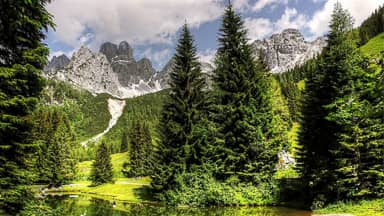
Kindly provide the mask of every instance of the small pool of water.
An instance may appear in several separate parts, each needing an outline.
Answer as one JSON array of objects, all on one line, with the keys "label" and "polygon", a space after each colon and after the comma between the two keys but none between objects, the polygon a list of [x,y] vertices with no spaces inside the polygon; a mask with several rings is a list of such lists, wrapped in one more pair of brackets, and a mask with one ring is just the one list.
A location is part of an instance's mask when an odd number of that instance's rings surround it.
[{"label": "small pool of water", "polygon": [[58,196],[46,198],[49,205],[60,213],[60,215],[71,216],[176,216],[180,215],[185,216],[262,216],[310,216],[311,212],[281,207],[222,207],[200,208],[178,208],[144,204],[126,204],[118,202],[108,201],[80,196],[70,196],[66,195],[64,196]]}]

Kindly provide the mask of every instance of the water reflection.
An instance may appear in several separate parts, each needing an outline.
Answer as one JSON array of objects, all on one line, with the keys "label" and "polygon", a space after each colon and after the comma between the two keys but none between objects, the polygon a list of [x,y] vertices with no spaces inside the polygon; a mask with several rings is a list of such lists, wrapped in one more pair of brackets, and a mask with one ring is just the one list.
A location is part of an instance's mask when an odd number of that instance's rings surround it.
[{"label": "water reflection", "polygon": [[250,215],[255,216],[311,216],[310,212],[286,208],[276,207],[225,207],[203,208],[173,208],[161,206],[137,204],[125,204],[117,202],[118,203],[96,199],[91,199],[84,197],[71,198],[67,197],[53,197],[48,199],[47,201],[52,208],[60,210],[62,215],[75,216],[152,216],[156,215],[163,216],[176,216],[180,215],[187,216],[246,216]]}]

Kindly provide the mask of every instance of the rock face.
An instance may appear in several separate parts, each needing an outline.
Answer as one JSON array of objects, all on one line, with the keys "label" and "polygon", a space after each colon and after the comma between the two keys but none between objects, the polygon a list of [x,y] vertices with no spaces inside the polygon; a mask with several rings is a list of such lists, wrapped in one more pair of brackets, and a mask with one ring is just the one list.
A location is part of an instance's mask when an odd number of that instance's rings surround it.
[{"label": "rock face", "polygon": [[263,58],[269,67],[272,73],[281,73],[293,68],[294,66],[303,64],[303,63],[319,54],[326,45],[326,40],[323,36],[312,42],[307,42],[299,31],[295,29],[286,29],[280,34],[273,34],[270,38],[262,40],[257,40],[252,44],[255,57],[259,58],[259,57]]},{"label": "rock face", "polygon": [[[161,89],[165,89],[169,87],[168,81],[170,80],[170,73],[172,72],[175,62],[173,58],[168,61],[168,62],[163,68],[161,72],[157,73],[153,78],[153,81],[157,83],[160,87]],[[211,77],[213,74],[214,67],[210,63],[204,62],[200,62],[201,64],[201,69],[205,79],[208,85],[211,86],[212,81]]]},{"label": "rock face", "polygon": [[[70,61],[65,55],[54,57],[45,69],[45,76],[52,79],[56,79],[68,82],[74,85],[87,90],[94,94],[107,93],[118,98],[127,98],[161,90],[169,87],[168,83],[174,63],[173,58],[168,62],[160,72],[156,72],[149,59],[146,58],[136,61],[133,56],[133,50],[127,42],[123,41],[118,45],[108,42],[102,44],[98,53],[94,53],[86,47],[81,47],[73,56]],[[321,52],[326,43],[325,38],[320,38],[312,42],[305,41],[303,36],[298,30],[292,29],[288,29],[279,34],[274,34],[269,38],[262,41],[258,40],[252,44],[255,57],[264,59],[273,73],[281,73],[305,62]],[[212,77],[214,68],[211,64],[202,62],[201,67],[208,84],[212,84]]]},{"label": "rock face", "polygon": [[94,94],[107,93],[118,98],[127,98],[161,90],[161,87],[156,83],[152,81],[157,74],[148,58],[144,58],[137,62],[133,57],[133,50],[127,42],[123,41],[118,45],[108,42],[103,44],[100,49],[100,52],[96,54],[87,48],[83,47],[73,54],[72,59],[66,64],[60,64],[60,66],[56,66],[59,57],[54,57],[48,66],[45,71],[45,76],[51,79],[55,79],[68,82],[76,86],[87,90]]},{"label": "rock face", "polygon": [[54,56],[49,63],[45,68],[45,70],[59,70],[64,68],[70,63],[70,59],[65,55],[64,54],[59,56],[58,57]]}]

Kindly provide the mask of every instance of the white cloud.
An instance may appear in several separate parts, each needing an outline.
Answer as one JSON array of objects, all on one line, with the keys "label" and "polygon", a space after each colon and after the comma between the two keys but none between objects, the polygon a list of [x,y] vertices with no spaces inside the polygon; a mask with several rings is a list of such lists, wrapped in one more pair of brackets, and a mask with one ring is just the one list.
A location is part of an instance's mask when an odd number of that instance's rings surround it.
[{"label": "white cloud", "polygon": [[259,0],[253,5],[252,10],[255,11],[259,11],[268,6],[275,6],[281,4],[286,4],[284,5],[288,4],[288,0]]},{"label": "white cloud", "polygon": [[235,10],[243,11],[247,11],[245,10],[249,9],[250,5],[249,4],[249,0],[233,0],[232,3]]},{"label": "white cloud", "polygon": [[263,18],[246,18],[245,21],[245,25],[248,30],[248,37],[252,39],[262,39],[272,33],[273,33],[274,29],[274,25],[269,19]]},{"label": "white cloud", "polygon": [[[132,44],[170,43],[180,26],[187,20],[191,27],[196,27],[203,23],[214,20],[221,16],[223,6],[222,1],[212,0],[182,0],[111,0],[107,1],[103,0],[56,0],[47,6],[48,10],[54,15],[54,19],[57,26],[54,34],[56,38],[74,48],[78,47],[83,43],[88,43],[92,41],[90,45],[94,47],[105,41],[118,42],[122,40],[126,40]],[[239,6],[243,5],[242,0],[237,0]]]},{"label": "white cloud", "polygon": [[152,63],[159,64],[157,65],[153,65],[157,68],[164,66],[165,63],[171,58],[172,52],[170,49],[165,49],[158,51],[159,50],[155,50],[150,47],[146,49],[145,49],[142,54],[145,57],[151,60]]},{"label": "white cloud", "polygon": [[345,9],[349,11],[354,18],[355,22],[355,26],[360,25],[362,21],[363,21],[380,5],[384,3],[384,0],[327,0],[323,8],[316,12],[315,13],[309,23],[309,28],[314,37],[322,36],[328,32],[329,28],[328,26],[330,21],[333,8],[336,2],[339,1]]},{"label": "white cloud", "polygon": [[307,27],[307,24],[308,20],[303,14],[299,14],[295,8],[286,8],[283,15],[281,17],[276,23],[275,26],[278,31],[288,28],[293,28],[298,29]]},{"label": "white cloud", "polygon": [[216,50],[212,49],[208,49],[198,53],[199,60],[202,62],[211,63],[211,64],[213,63],[216,52]]},{"label": "white cloud", "polygon": [[302,14],[299,14],[295,8],[290,8],[286,7],[284,13],[276,22],[272,22],[270,19],[262,18],[245,18],[245,25],[248,30],[248,35],[250,39],[262,39],[271,34],[280,32],[285,29],[290,28],[303,29],[307,28],[308,18]]}]

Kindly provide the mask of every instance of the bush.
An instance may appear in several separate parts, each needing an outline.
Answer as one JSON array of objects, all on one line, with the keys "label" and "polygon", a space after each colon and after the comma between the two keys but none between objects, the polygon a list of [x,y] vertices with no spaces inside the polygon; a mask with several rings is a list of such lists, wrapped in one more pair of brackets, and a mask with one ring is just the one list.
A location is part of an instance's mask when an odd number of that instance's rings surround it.
[{"label": "bush", "polygon": [[167,191],[159,195],[159,199],[171,205],[207,206],[214,205],[236,206],[241,205],[273,205],[277,203],[278,188],[276,182],[273,181],[262,183],[256,186],[254,185],[242,183],[235,177],[231,178],[224,182],[218,181],[210,174],[211,172],[198,171],[198,172],[187,173],[177,176],[175,180],[176,184],[175,189]]}]

